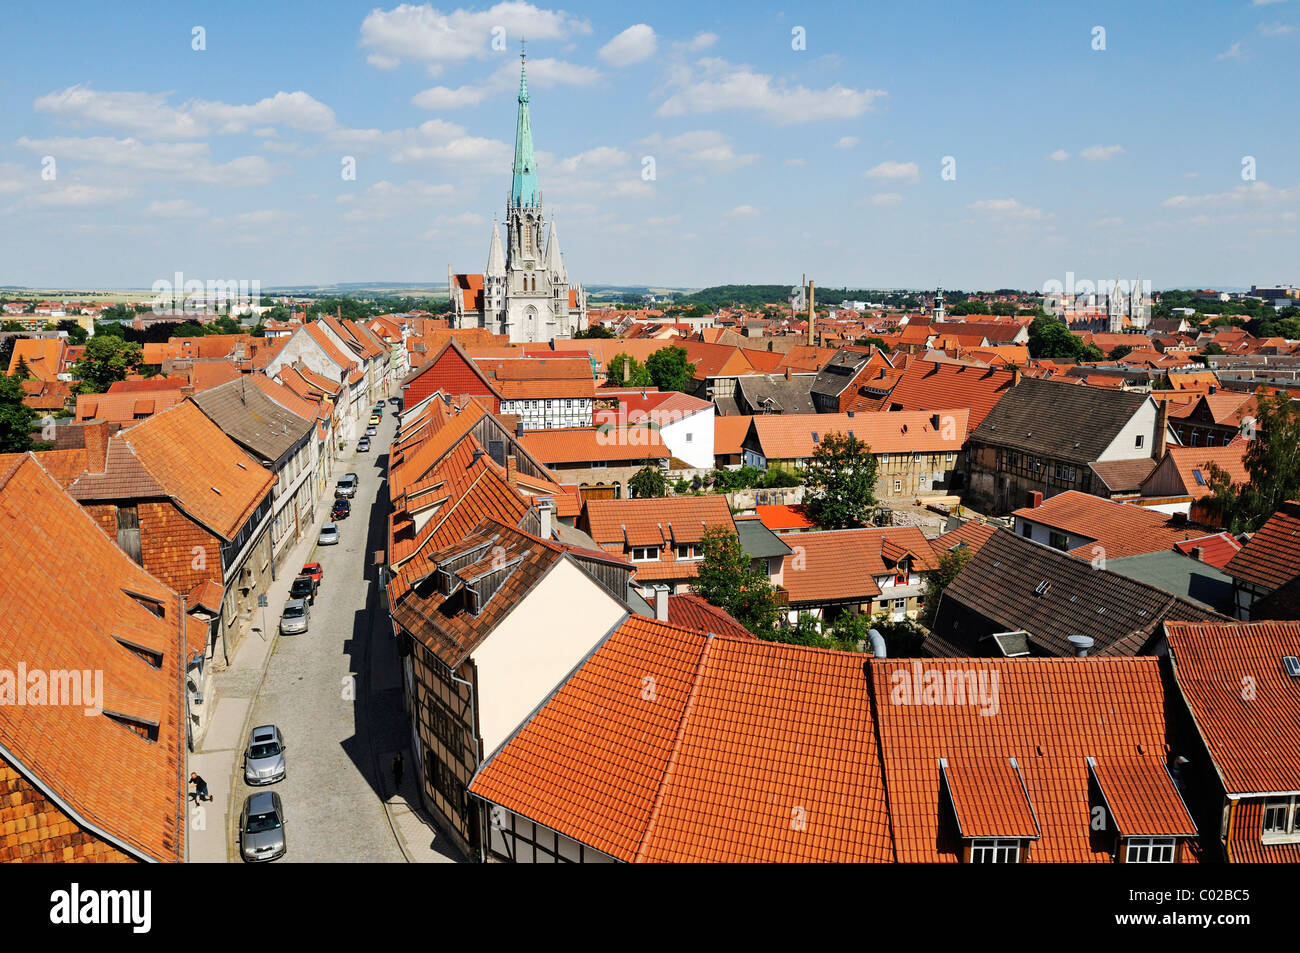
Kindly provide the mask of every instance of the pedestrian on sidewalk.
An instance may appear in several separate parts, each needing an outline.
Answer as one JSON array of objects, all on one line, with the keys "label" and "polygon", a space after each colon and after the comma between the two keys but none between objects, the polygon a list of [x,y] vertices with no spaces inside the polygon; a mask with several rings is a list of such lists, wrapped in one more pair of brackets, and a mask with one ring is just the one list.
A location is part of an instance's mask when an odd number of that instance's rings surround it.
[{"label": "pedestrian on sidewalk", "polygon": [[404,769],[404,760],[400,750],[395,756],[392,763],[392,769],[394,780],[395,791],[400,792]]},{"label": "pedestrian on sidewalk", "polygon": [[205,780],[195,772],[191,772],[189,782],[195,786],[195,790],[193,796],[196,804],[202,801],[212,801],[213,797],[209,794],[207,784]]}]

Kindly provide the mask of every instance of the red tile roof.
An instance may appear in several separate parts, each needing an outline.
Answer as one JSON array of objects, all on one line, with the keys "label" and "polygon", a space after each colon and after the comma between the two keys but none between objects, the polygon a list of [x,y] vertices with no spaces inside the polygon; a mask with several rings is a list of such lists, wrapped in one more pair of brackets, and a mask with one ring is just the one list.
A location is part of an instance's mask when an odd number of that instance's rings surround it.
[{"label": "red tile roof", "polygon": [[795,505],[756,505],[754,509],[756,514],[762,523],[769,529],[775,532],[794,529],[806,529],[815,528],[817,524],[812,521],[806,514],[806,507],[802,504]]},{"label": "red tile roof", "polygon": [[[699,542],[708,527],[723,527],[734,532],[735,526],[725,496],[703,495],[656,499],[587,500],[585,524],[590,535],[602,548],[623,550],[624,544],[635,546],[656,545],[669,546],[675,542],[690,543]],[[650,564],[638,564],[639,569]]]},{"label": "red tile roof", "polygon": [[635,616],[629,618],[478,773],[471,792],[615,857],[628,862],[782,862],[891,861],[891,839],[861,655],[714,636]]},{"label": "red tile roof", "polygon": [[1229,795],[1300,791],[1300,699],[1300,680],[1289,676],[1282,665],[1283,656],[1300,656],[1300,622],[1211,623],[1165,622],[1175,680]]},{"label": "red tile roof", "polygon": [[936,556],[951,550],[959,545],[966,545],[972,554],[978,552],[980,548],[996,531],[995,527],[977,520],[969,520],[957,528],[930,540],[930,545]]},{"label": "red tile roof", "polygon": [[1192,556],[1197,548],[1201,550],[1199,557],[1200,561],[1223,570],[1234,555],[1242,549],[1242,545],[1230,534],[1223,532],[1205,536],[1201,536],[1175,543],[1174,548],[1185,555]]},{"label": "red tile roof", "polygon": [[614,428],[607,425],[601,428],[574,428],[528,431],[518,438],[520,445],[535,458],[546,465],[576,463],[587,461],[645,461],[670,459],[671,453],[657,432],[643,427]]},{"label": "red tile roof", "polygon": [[719,416],[714,417],[714,455],[739,455],[742,451],[742,445],[752,420],[751,416]]},{"label": "red tile roof", "polygon": [[794,552],[783,560],[783,587],[788,590],[790,605],[815,605],[839,602],[859,603],[868,601],[882,592],[873,577],[894,572],[897,561],[910,554],[913,558],[913,572],[935,568],[936,564],[932,548],[917,526],[904,527],[870,528],[801,533],[781,537]]},{"label": "red tile roof", "polygon": [[[790,414],[754,416],[750,431],[757,439],[763,455],[769,460],[807,459],[814,456],[818,443],[813,436],[823,437],[830,433],[850,434],[869,445],[874,454],[956,452],[962,448],[968,429],[968,411],[964,408],[932,413],[914,412],[843,414]],[[937,427],[933,418],[936,414],[940,417]]]},{"label": "red tile roof", "polygon": [[677,626],[747,640],[752,640],[757,638],[730,614],[699,596],[692,593],[680,593],[668,596],[668,622]]},{"label": "red tile roof", "polygon": [[1112,501],[1071,489],[1052,497],[1036,507],[1025,507],[1014,511],[1014,516],[1092,540],[1071,551],[1071,555],[1088,560],[1095,558],[1094,546],[1103,546],[1105,558],[1116,558],[1168,550],[1176,543],[1194,536],[1204,535],[1204,530],[1184,523],[1179,524],[1168,514],[1134,504]]},{"label": "red tile roof", "polygon": [[[47,797],[38,797],[7,770],[0,779],[0,859],[56,861],[95,859],[104,852],[87,848],[86,828],[95,827],[139,857],[172,862],[183,861],[186,818],[182,752],[184,736],[179,653],[184,640],[179,598],[131,560],[29,455],[0,456],[0,605],[0,667],[12,671],[23,663],[29,672],[102,672],[102,697],[78,704],[0,705],[0,746]],[[156,668],[124,643],[136,646],[161,660]],[[160,619],[140,600],[161,606]],[[57,797],[73,818],[50,802]]]},{"label": "red tile roof", "polygon": [[1225,571],[1236,578],[1271,589],[1276,589],[1300,574],[1300,502],[1291,501],[1283,504],[1249,541],[1224,567]]},{"label": "red tile roof", "polygon": [[968,820],[978,837],[1006,826],[1001,836],[1024,836],[1029,826],[1015,793],[1009,758],[1015,760],[1042,839],[1031,844],[1027,860],[1035,862],[1110,862],[1112,844],[1094,844],[1087,758],[1095,759],[1109,783],[1105,794],[1125,823],[1157,826],[1162,831],[1120,830],[1125,834],[1195,831],[1163,765],[1167,754],[1164,692],[1156,657],[1133,658],[874,660],[870,669],[898,860],[904,862],[954,862],[960,858],[956,831],[945,831],[939,822],[946,810],[941,789],[940,758],[956,776],[963,835]]}]

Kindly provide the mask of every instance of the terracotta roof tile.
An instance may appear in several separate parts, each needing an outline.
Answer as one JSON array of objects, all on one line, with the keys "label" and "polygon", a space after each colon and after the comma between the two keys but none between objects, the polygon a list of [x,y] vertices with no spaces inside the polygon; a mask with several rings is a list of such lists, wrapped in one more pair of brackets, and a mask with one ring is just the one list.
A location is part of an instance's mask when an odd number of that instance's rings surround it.
[{"label": "terracotta roof tile", "polygon": [[814,605],[840,602],[865,603],[882,593],[874,577],[894,572],[897,559],[908,552],[914,556],[913,569],[918,572],[935,567],[935,558],[929,544],[917,526],[905,527],[869,528],[800,533],[782,536],[794,553],[784,558],[783,585],[788,591],[791,605]]},{"label": "terracotta roof tile", "polygon": [[1224,570],[1234,577],[1271,589],[1276,589],[1300,574],[1300,502],[1292,501],[1283,504],[1237,554],[1225,565]]}]

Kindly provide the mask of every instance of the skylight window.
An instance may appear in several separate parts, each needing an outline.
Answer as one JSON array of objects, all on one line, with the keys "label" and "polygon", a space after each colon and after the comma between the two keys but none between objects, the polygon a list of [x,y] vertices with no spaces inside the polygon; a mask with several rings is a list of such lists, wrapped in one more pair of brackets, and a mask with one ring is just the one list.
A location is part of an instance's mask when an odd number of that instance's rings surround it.
[{"label": "skylight window", "polygon": [[1282,661],[1285,670],[1288,675],[1293,678],[1300,678],[1300,659],[1295,656],[1284,656]]},{"label": "skylight window", "polygon": [[1201,470],[1199,469],[1194,469],[1193,474],[1194,478],[1198,486],[1206,486],[1207,483]]}]

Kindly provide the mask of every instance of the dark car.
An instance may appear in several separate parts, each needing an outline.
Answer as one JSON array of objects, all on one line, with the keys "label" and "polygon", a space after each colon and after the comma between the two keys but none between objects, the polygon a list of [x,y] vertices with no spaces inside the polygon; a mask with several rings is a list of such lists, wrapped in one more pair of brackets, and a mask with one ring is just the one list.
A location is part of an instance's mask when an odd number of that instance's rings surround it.
[{"label": "dark car", "polygon": [[347,518],[350,514],[350,502],[346,499],[340,498],[335,500],[331,510],[331,518],[337,520]]},{"label": "dark car", "polygon": [[306,599],[310,604],[314,604],[314,597],[317,591],[318,584],[312,577],[305,575],[300,575],[292,582],[289,595],[291,599]]}]

